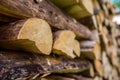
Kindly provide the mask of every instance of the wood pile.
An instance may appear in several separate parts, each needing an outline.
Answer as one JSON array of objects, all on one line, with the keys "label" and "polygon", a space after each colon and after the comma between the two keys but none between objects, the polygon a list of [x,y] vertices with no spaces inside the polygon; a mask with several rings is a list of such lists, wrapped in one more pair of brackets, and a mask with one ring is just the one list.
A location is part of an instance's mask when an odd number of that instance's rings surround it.
[{"label": "wood pile", "polygon": [[120,44],[118,32],[119,30],[117,24],[112,22],[112,19],[115,14],[115,6],[111,4],[109,0],[1,0],[0,3],[0,80],[119,80],[120,71],[119,48],[119,44]]}]

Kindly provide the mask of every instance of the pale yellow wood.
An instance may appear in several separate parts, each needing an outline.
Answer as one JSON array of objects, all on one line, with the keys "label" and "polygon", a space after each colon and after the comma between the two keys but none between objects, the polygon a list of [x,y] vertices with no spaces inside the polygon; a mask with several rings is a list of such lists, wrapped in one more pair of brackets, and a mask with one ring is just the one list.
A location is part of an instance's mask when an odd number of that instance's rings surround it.
[{"label": "pale yellow wood", "polygon": [[75,58],[76,57],[73,53],[73,49],[74,45],[75,34],[71,31],[67,30],[62,30],[64,31],[58,31],[54,33],[54,40],[53,49],[53,53],[60,55],[62,55],[67,56],[71,58]]}]

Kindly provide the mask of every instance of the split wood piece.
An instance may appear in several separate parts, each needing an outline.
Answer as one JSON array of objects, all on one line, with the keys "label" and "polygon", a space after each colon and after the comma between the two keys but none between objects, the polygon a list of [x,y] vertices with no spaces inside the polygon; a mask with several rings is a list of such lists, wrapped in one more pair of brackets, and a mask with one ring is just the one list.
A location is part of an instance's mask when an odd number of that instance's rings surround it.
[{"label": "split wood piece", "polygon": [[113,67],[112,70],[111,74],[109,76],[109,80],[120,80],[120,78],[118,74],[117,69]]},{"label": "split wood piece", "polygon": [[[76,57],[73,52],[74,48],[74,45],[75,35],[72,31],[66,30],[62,30],[64,31],[58,31],[54,33],[54,40],[53,49],[53,53],[60,55],[63,55],[71,58],[75,58]],[[79,54],[80,54],[80,53],[79,52]]]},{"label": "split wood piece", "polygon": [[104,75],[104,69],[102,63],[98,60],[94,60],[94,65],[95,69],[99,76],[103,77]]},{"label": "split wood piece", "polygon": [[101,49],[99,43],[95,41],[80,41],[81,55],[81,57],[93,60],[98,59],[96,60],[101,60]]},{"label": "split wood piece", "polygon": [[92,30],[97,29],[97,25],[96,18],[95,16],[91,16],[87,17],[79,19],[79,22],[84,25],[88,27],[88,28]]},{"label": "split wood piece", "polygon": [[65,0],[67,1],[61,0],[51,0],[54,4],[63,9],[63,10],[69,14],[73,17],[77,19],[79,19],[85,17],[92,16],[94,11],[93,12],[93,7],[92,0]]},{"label": "split wood piece", "polygon": [[48,55],[51,53],[52,45],[53,41],[52,32],[50,27],[48,23],[45,21],[41,19],[35,18],[29,18],[31,19],[17,21],[6,25],[0,27],[0,45],[1,43],[0,47],[2,48],[16,50],[28,51],[34,53],[42,53]]},{"label": "split wood piece", "polygon": [[100,40],[99,35],[100,35],[98,31],[99,30],[93,30],[91,31],[94,36],[94,41],[98,42],[100,45]]},{"label": "split wood piece", "polygon": [[[79,58],[73,59],[69,59],[65,57],[54,57],[37,54],[35,54],[19,52],[3,51],[4,50],[0,51],[0,80],[12,80],[10,79],[17,80],[19,79],[24,80],[30,80],[43,74],[45,77],[45,75],[49,75],[51,73],[57,73],[61,74],[68,73],[78,73],[90,68],[91,64],[90,65],[89,61],[82,60]],[[25,79],[26,78],[28,79]]]},{"label": "split wood piece", "polygon": [[102,63],[104,71],[104,76],[102,76],[106,79],[108,79],[110,74],[111,74],[112,67],[110,63],[106,52],[103,52],[102,55]]},{"label": "split wood piece", "polygon": [[101,10],[100,3],[99,5],[98,0],[94,0],[92,1],[93,3],[94,10]]},{"label": "split wood piece", "polygon": [[109,20],[106,18],[105,18],[102,24],[104,26],[108,26],[109,24]]},{"label": "split wood piece", "polygon": [[102,77],[98,76],[94,76],[96,77],[92,80],[103,80]]},{"label": "split wood piece", "polygon": [[[76,34],[77,38],[81,38],[92,39],[92,35],[89,29],[82,25],[72,18],[66,15],[58,8],[54,5],[48,0],[40,0],[37,4],[36,1],[32,0],[21,0],[23,1],[17,0],[16,1],[10,0],[1,0],[0,3],[0,13],[8,16],[12,16],[10,17],[21,19],[31,17],[37,17],[45,20],[50,24],[52,28],[60,29],[64,29],[73,31]],[[89,2],[88,0],[87,2]],[[23,4],[24,3],[26,4]]]},{"label": "split wood piece", "polygon": [[74,54],[78,57],[80,57],[81,52],[80,48],[80,44],[79,41],[75,40],[74,41],[74,45],[73,50]]},{"label": "split wood piece", "polygon": [[105,19],[104,12],[102,9],[101,12],[100,10],[98,14],[100,18],[100,23],[103,23],[104,19]]},{"label": "split wood piece", "polygon": [[109,12],[105,4],[103,2],[102,7],[102,8],[106,17],[110,16],[109,15]]},{"label": "split wood piece", "polygon": [[107,45],[109,41],[108,38],[109,34],[108,30],[104,25],[102,28],[102,35],[104,43]]}]

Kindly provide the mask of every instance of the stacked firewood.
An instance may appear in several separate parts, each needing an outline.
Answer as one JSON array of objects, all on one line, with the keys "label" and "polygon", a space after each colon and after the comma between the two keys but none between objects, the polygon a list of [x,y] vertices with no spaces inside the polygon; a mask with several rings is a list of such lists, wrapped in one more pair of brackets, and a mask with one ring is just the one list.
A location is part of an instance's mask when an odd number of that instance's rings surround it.
[{"label": "stacked firewood", "polygon": [[115,14],[115,7],[107,0],[49,0],[1,0],[0,3],[0,80],[105,80],[119,80],[120,69],[120,65],[118,53],[118,46],[116,41],[116,37],[118,34],[118,29],[116,24],[112,22],[112,18]]}]

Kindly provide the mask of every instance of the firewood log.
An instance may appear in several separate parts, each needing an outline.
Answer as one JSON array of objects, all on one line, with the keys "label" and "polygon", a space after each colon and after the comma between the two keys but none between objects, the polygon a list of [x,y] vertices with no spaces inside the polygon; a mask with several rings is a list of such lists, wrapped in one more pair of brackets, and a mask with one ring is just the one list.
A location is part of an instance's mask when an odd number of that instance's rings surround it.
[{"label": "firewood log", "polygon": [[102,76],[106,79],[108,79],[110,74],[111,74],[112,67],[110,63],[106,52],[102,52],[102,63],[104,72],[104,76]]},{"label": "firewood log", "polygon": [[63,10],[69,14],[73,17],[77,19],[84,18],[82,17],[87,17],[93,15],[93,9],[92,0],[65,0],[67,1],[61,0],[51,0],[54,4],[61,8],[63,9],[61,10]]},{"label": "firewood log", "polygon": [[80,49],[80,45],[79,41],[75,40],[74,41],[74,45],[73,50],[74,54],[78,57],[80,57],[81,52]]},{"label": "firewood log", "polygon": [[102,68],[104,68],[102,64],[99,60],[94,60],[94,65],[95,69],[98,74],[98,76],[99,76],[103,77],[104,75],[104,69]]},{"label": "firewood log", "polygon": [[48,23],[45,21],[41,19],[35,18],[29,18],[31,19],[17,21],[6,25],[0,27],[0,45],[1,43],[0,47],[3,48],[15,50],[29,51],[30,52],[36,53],[40,53],[48,55],[51,53],[52,45],[53,41],[52,32],[50,27]]},{"label": "firewood log", "polygon": [[101,60],[101,51],[99,43],[95,41],[80,41],[81,54],[81,58],[82,57],[89,59],[94,60],[94,59]]},{"label": "firewood log", "polygon": [[38,77],[43,74],[43,75],[47,75],[51,73],[59,73],[57,74],[66,73],[78,73],[85,70],[90,68],[91,64],[90,65],[89,61],[82,60],[79,58],[73,59],[69,59],[65,57],[56,57],[48,56],[37,54],[26,53],[20,52],[6,51],[1,50],[0,53],[0,80],[16,80],[20,79],[22,80],[26,79],[30,80],[34,78],[36,77],[34,76]]},{"label": "firewood log", "polygon": [[64,31],[58,31],[54,33],[54,40],[53,49],[53,53],[60,55],[64,55],[70,57],[71,58],[75,58],[76,57],[73,53],[74,47],[74,43],[75,35],[72,31],[66,30],[62,30]]},{"label": "firewood log", "polygon": [[[64,14],[60,9],[55,6],[48,0],[41,0],[36,3],[36,1],[34,0],[14,0],[16,1],[10,0],[1,0],[0,3],[0,13],[5,15],[20,19],[31,17],[37,17],[45,20],[50,24],[52,28],[63,29],[70,30],[74,32],[78,38],[85,38],[89,39],[93,38],[91,37],[92,35],[90,31],[86,27],[82,25],[72,18]],[[87,2],[89,2],[88,0]]]},{"label": "firewood log", "polygon": [[97,29],[97,24],[95,16],[91,16],[87,17],[79,19],[80,23],[86,26],[90,29],[92,30]]},{"label": "firewood log", "polygon": [[98,31],[99,30],[93,30],[91,31],[94,36],[94,41],[98,42],[99,44],[100,42],[100,40],[99,35],[100,35]]}]

